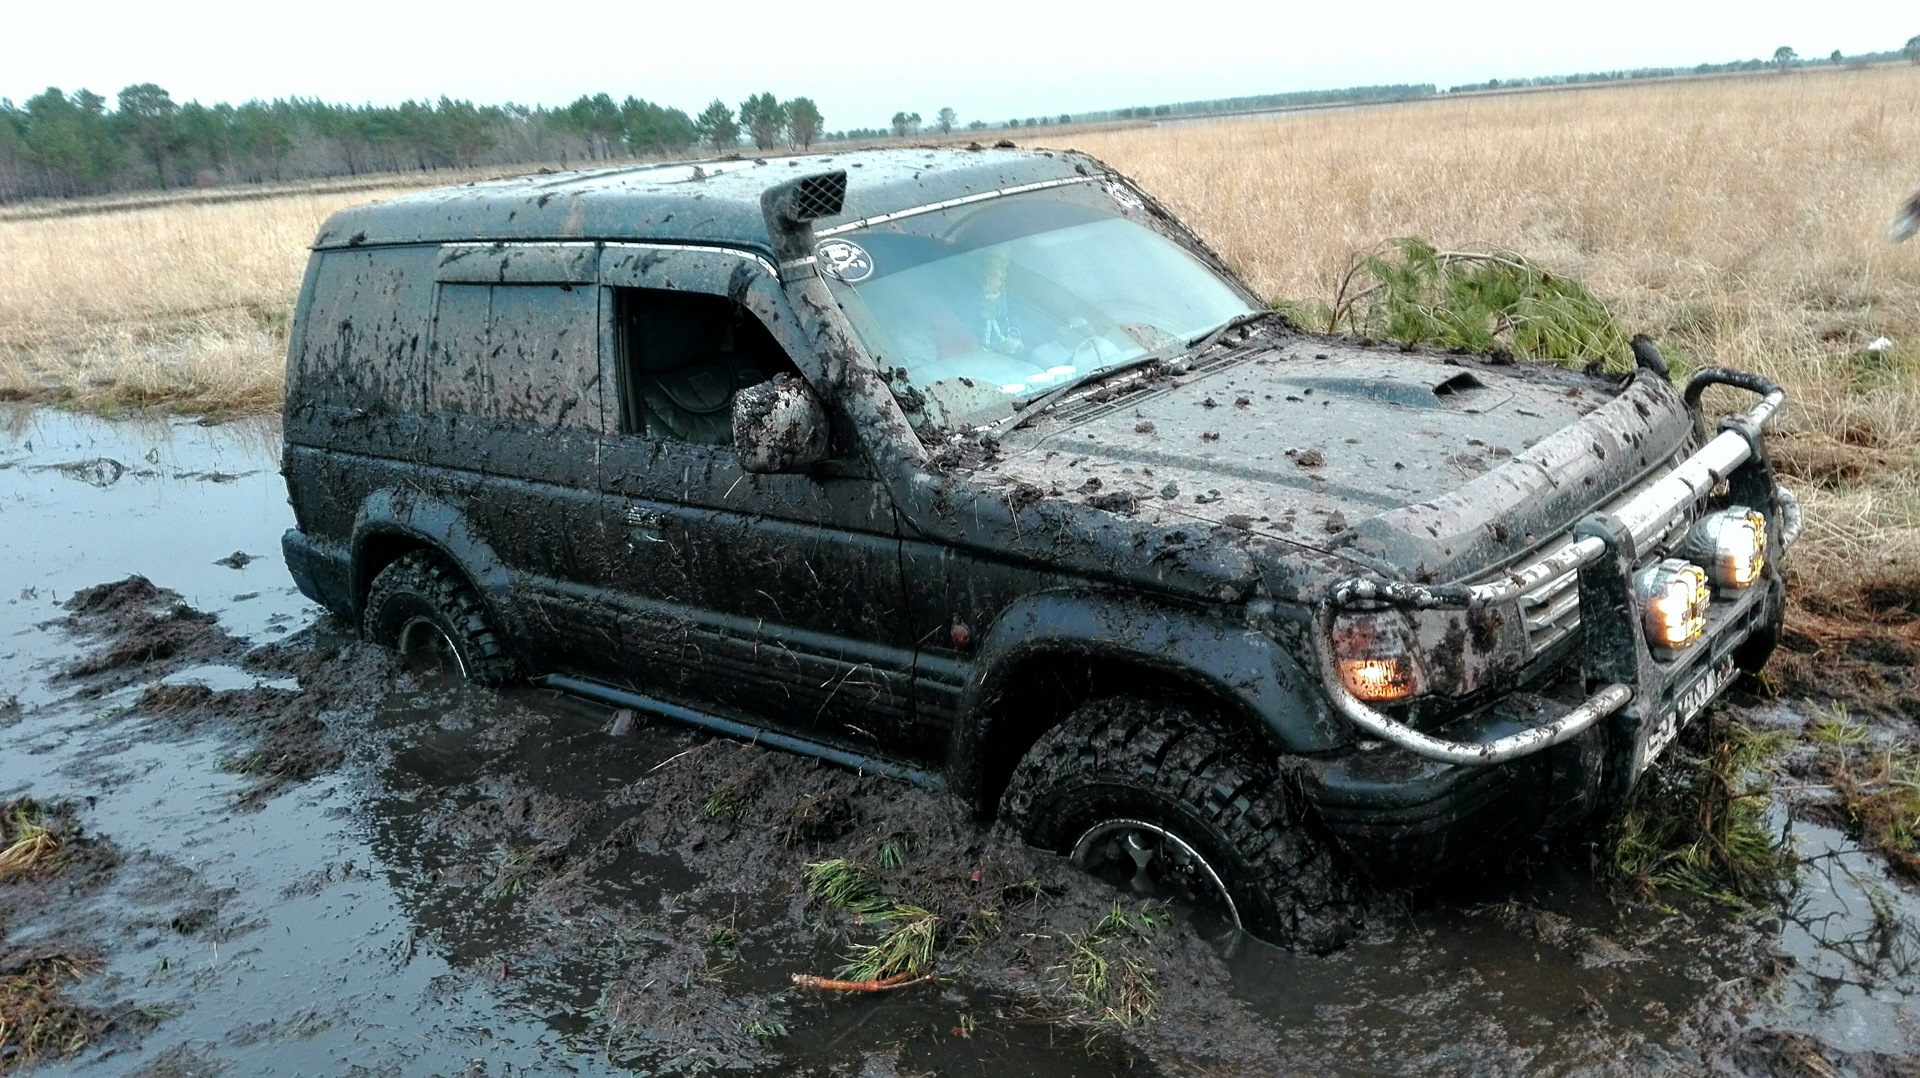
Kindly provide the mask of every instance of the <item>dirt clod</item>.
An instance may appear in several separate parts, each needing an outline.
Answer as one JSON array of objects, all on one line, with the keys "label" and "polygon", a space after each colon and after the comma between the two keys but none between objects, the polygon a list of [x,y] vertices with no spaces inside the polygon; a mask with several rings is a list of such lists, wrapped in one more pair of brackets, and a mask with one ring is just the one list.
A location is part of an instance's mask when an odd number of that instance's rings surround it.
[{"label": "dirt clod", "polygon": [[80,635],[98,638],[102,643],[93,653],[64,667],[63,676],[70,679],[102,678],[101,692],[131,681],[137,668],[153,674],[156,666],[175,666],[236,654],[244,645],[219,627],[215,617],[185,604],[177,593],[156,587],[144,577],[135,575],[114,583],[82,589],[66,602],[68,628]]}]

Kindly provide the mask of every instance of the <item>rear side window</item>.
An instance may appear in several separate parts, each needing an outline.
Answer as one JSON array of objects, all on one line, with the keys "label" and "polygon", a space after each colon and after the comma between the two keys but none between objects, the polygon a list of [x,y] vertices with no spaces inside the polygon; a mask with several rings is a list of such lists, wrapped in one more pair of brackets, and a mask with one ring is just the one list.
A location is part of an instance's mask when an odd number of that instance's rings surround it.
[{"label": "rear side window", "polygon": [[591,428],[600,427],[598,343],[599,290],[591,285],[440,283],[427,372],[427,393],[431,409],[491,418]]},{"label": "rear side window", "polygon": [[301,341],[291,357],[290,408],[314,404],[368,411],[418,412],[422,403],[421,358],[424,354],[434,283],[436,250],[429,246],[324,251],[314,256],[319,260],[302,328]]}]

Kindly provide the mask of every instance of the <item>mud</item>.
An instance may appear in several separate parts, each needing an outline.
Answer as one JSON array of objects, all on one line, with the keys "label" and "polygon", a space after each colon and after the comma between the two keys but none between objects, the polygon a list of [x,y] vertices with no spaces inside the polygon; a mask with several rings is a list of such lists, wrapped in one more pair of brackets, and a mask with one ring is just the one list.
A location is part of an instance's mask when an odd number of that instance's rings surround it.
[{"label": "mud", "polygon": [[82,1005],[66,996],[67,985],[99,968],[98,954],[80,941],[21,929],[15,926],[48,919],[47,912],[98,889],[120,861],[112,844],[86,834],[76,822],[78,807],[70,802],[44,806],[28,798],[0,802],[0,851],[11,852],[24,837],[19,822],[28,821],[42,829],[51,852],[26,864],[10,864],[0,872],[0,1073],[43,1060],[69,1058],[120,1029],[141,1030],[152,1022],[130,1005]]},{"label": "mud", "polygon": [[[1819,791],[1777,792],[1769,821],[1800,859],[1796,882],[1778,903],[1742,912],[1669,893],[1648,904],[1612,897],[1592,881],[1583,849],[1553,849],[1384,909],[1355,943],[1328,957],[1288,954],[1240,937],[1208,941],[1192,922],[1094,884],[1003,834],[975,827],[949,798],[529,688],[494,693],[408,675],[294,594],[276,551],[286,514],[271,429],[131,426],[22,411],[1,417],[0,532],[17,568],[0,597],[0,802],[29,795],[61,809],[100,854],[31,894],[0,884],[5,952],[86,957],[59,986],[66,1003],[110,1019],[69,1062],[38,1064],[47,1073],[690,1073],[706,1069],[775,1073],[1912,1074],[1920,1047],[1920,898],[1819,811]],[[888,993],[839,993],[795,986],[792,974],[834,975],[886,926],[809,896],[806,867],[835,857],[861,863],[881,896],[937,916],[931,981]],[[1143,976],[1157,1003],[1145,1020],[1071,977],[1082,947]],[[1748,721],[1804,731],[1813,708],[1750,697],[1732,704]],[[153,463],[104,487],[42,464],[102,458]]]},{"label": "mud", "polygon": [[65,605],[70,612],[64,623],[78,635],[106,640],[104,646],[68,665],[62,675],[69,679],[93,679],[89,690],[97,694],[190,661],[208,661],[233,655],[243,644],[220,628],[215,617],[184,604],[175,593],[157,588],[145,578],[136,575],[114,583],[97,585],[75,594]]}]

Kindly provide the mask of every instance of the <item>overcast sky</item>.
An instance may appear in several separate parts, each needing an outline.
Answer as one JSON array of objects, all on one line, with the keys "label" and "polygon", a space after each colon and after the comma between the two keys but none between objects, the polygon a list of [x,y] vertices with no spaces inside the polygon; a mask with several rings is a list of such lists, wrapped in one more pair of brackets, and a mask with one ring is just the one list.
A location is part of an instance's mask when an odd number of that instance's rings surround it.
[{"label": "overcast sky", "polygon": [[1766,57],[1784,43],[1807,57],[1895,49],[1920,31],[1920,3],[1849,0],[1609,0],[1599,3],[1302,2],[1185,0],[1153,5],[1048,4],[1045,0],[986,0],[957,4],[735,0],[429,5],[397,0],[341,0],[299,4],[200,0],[35,4],[14,1],[0,15],[0,96],[19,102],[51,85],[112,95],[128,84],[151,80],[180,100],[224,101],[293,96],[378,105],[445,95],[486,103],[563,104],[584,93],[632,94],[695,113],[716,96],[732,105],[760,90],[814,97],[831,129],[883,126],[896,109],[930,116],[946,105],[966,122],[1291,90],[1402,82],[1448,85],[1494,78]]}]

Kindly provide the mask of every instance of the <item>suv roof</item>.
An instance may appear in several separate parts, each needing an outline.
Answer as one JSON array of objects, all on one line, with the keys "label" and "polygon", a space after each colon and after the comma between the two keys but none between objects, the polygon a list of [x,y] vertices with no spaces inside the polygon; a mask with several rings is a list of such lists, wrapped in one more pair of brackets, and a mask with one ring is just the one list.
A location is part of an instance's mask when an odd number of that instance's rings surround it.
[{"label": "suv roof", "polygon": [[725,159],[626,166],[525,176],[415,193],[338,211],[323,225],[313,248],[483,240],[513,241],[578,239],[699,242],[767,250],[771,246],[759,199],[766,188],[793,176],[846,168],[850,179],[843,215],[818,222],[821,226],[1033,183],[1099,174],[1106,170],[1083,154],[1040,150],[923,148],[878,150],[766,159]]}]

